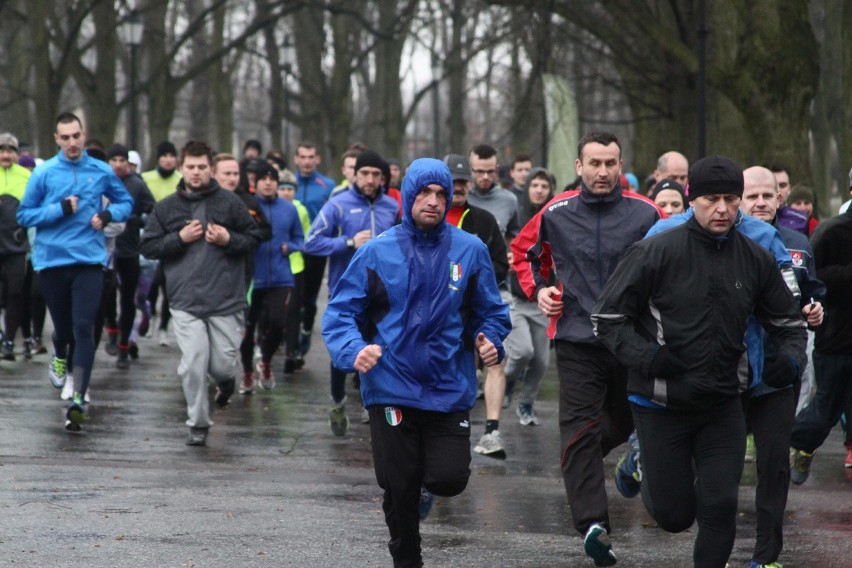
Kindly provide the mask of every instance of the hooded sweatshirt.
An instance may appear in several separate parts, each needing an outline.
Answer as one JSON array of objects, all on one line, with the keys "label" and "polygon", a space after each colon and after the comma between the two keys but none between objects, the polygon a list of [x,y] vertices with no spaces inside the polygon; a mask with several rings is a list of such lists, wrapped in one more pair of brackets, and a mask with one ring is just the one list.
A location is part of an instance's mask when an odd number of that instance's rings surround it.
[{"label": "hooded sweatshirt", "polygon": [[497,348],[500,358],[504,355],[502,344],[511,327],[507,306],[501,300],[487,248],[480,239],[442,221],[430,232],[418,228],[412,218],[412,207],[419,189],[434,183],[446,189],[446,203],[450,205],[452,197],[452,178],[448,168],[441,160],[417,159],[408,170],[402,186],[403,221],[358,249],[335,289],[323,318],[323,336],[336,368],[351,373],[358,353],[369,344],[379,344],[383,353],[376,366],[361,376],[361,394],[365,405],[390,404],[441,412],[467,411],[474,405],[476,393],[474,354],[475,339],[481,331]]}]

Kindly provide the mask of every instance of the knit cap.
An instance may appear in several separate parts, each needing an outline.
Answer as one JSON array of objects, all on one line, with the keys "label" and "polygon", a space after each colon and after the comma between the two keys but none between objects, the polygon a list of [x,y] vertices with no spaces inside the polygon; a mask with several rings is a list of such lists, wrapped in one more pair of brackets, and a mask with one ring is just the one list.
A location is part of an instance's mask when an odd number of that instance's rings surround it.
[{"label": "knit cap", "polygon": [[697,161],[689,168],[688,199],[691,201],[702,195],[724,194],[734,194],[741,197],[743,192],[744,184],[742,169],[731,159],[723,156],[708,156]]}]

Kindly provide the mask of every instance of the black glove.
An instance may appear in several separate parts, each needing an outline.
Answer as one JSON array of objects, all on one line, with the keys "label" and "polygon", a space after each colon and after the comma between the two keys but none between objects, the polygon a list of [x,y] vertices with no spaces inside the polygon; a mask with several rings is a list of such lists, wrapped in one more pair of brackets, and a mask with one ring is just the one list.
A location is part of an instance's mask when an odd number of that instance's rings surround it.
[{"label": "black glove", "polygon": [[112,213],[108,210],[103,210],[96,214],[100,219],[104,227],[110,223],[112,219]]},{"label": "black glove", "polygon": [[679,359],[672,354],[666,345],[662,345],[653,358],[649,366],[649,374],[651,378],[658,378],[669,379],[679,378],[687,371],[687,366]]},{"label": "black glove", "polygon": [[798,376],[798,367],[790,357],[784,354],[774,354],[776,355],[766,356],[764,360],[763,377],[763,382],[768,386],[774,388],[784,388],[793,385]]}]

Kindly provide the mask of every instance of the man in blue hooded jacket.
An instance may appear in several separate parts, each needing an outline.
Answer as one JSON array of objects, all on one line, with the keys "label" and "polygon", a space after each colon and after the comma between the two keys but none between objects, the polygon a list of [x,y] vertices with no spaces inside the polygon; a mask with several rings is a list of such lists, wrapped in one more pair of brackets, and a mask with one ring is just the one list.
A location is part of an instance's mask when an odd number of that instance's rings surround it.
[{"label": "man in blue hooded jacket", "polygon": [[476,237],[445,223],[447,205],[452,199],[453,181],[448,167],[439,160],[425,158],[412,162],[402,186],[403,221],[359,248],[335,288],[323,319],[323,336],[337,368],[361,373],[361,396],[369,412],[374,464],[378,483],[384,490],[383,508],[390,535],[389,548],[396,567],[422,566],[419,529],[421,487],[439,496],[455,496],[463,491],[470,475],[470,410],[476,401],[475,349],[488,367],[499,363],[504,355],[502,342],[511,329],[508,308],[501,299],[486,246]]}]

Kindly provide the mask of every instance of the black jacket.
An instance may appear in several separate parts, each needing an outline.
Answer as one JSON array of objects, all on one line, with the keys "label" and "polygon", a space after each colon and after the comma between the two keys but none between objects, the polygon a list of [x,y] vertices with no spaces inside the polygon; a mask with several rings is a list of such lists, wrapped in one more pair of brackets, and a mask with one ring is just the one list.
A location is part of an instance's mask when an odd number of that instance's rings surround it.
[{"label": "black jacket", "polygon": [[0,197],[0,255],[24,254],[29,251],[29,247],[26,230],[19,226],[16,217],[19,204],[19,200],[10,194],[2,194]]},{"label": "black jacket", "polygon": [[845,213],[820,223],[811,239],[814,255],[817,277],[825,283],[827,290],[825,302],[825,317],[822,325],[816,330],[815,345],[815,352],[827,354],[849,355],[852,351],[852,273],[852,208]]},{"label": "black jacket", "polygon": [[[637,243],[628,249],[594,308],[591,319],[600,340],[629,370],[628,392],[641,395],[669,408],[689,409],[737,395],[749,385],[740,383],[739,367],[746,364],[744,336],[749,315],[755,313],[782,355],[788,356],[801,370],[804,365],[806,340],[805,323],[772,255],[760,246],[734,229],[724,238],[717,238],[705,231],[693,217],[683,225]],[[686,368],[672,380],[649,375],[649,367],[663,344]]]},{"label": "black jacket", "polygon": [[140,231],[143,226],[143,215],[147,215],[153,210],[155,203],[153,196],[141,176],[132,172],[121,180],[133,200],[133,208],[130,216],[125,222],[125,230],[117,236],[115,242],[116,246],[115,257],[126,258],[138,257],[140,251]]},{"label": "black jacket", "polygon": [[[187,312],[199,318],[232,314],[246,308],[246,284],[244,278],[245,256],[253,254],[261,239],[261,231],[250,215],[242,199],[232,193],[222,189],[212,179],[209,189],[203,192],[187,192],[182,179],[175,193],[158,202],[146,225],[141,246],[142,254],[148,258],[161,260],[164,266],[170,308]],[[206,230],[208,222],[214,222],[226,228],[230,234],[230,243],[224,247],[207,243],[204,237],[190,244],[185,244],[177,233],[193,219],[198,219]]]},{"label": "black jacket", "polygon": [[508,269],[508,256],[506,244],[495,218],[491,213],[481,208],[466,203],[464,211],[458,227],[471,234],[478,236],[487,246],[495,274],[498,286],[502,285],[506,277]]}]

